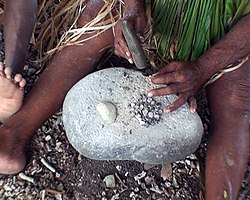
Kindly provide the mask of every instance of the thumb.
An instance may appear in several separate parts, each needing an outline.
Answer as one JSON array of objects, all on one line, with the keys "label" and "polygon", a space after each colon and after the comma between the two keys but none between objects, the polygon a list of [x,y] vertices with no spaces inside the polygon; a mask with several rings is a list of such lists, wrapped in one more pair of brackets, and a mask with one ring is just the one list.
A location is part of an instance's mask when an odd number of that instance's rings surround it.
[{"label": "thumb", "polygon": [[137,35],[141,43],[144,43],[145,42],[145,38],[144,38],[142,33],[137,33]]}]

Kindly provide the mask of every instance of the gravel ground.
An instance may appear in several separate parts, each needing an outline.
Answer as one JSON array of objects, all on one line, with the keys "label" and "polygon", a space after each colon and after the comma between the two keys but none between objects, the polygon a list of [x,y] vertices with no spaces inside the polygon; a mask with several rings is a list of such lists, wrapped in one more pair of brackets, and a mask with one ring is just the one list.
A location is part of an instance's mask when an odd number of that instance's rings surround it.
[{"label": "gravel ground", "polygon": [[[203,141],[198,150],[196,155],[199,156],[200,165],[196,156],[192,155],[186,159],[163,167],[161,165],[151,166],[131,161],[94,161],[86,158],[77,153],[69,143],[66,137],[61,118],[61,110],[49,118],[37,132],[27,149],[28,159],[28,164],[24,171],[14,176],[0,176],[0,198],[12,200],[16,199],[59,200],[75,199],[79,200],[96,199],[109,199],[113,200],[118,199],[149,199],[170,199],[174,200],[185,199],[189,200],[202,199],[202,192],[203,188],[201,181],[202,168],[206,151],[207,133],[209,125],[209,115],[207,109],[206,99],[203,92],[199,97],[199,113],[202,119],[205,129]],[[26,91],[28,92],[40,74],[39,66],[34,64],[29,63],[25,68],[25,76],[27,80],[27,84]],[[242,191],[239,199],[250,199],[249,183],[250,181],[250,162],[246,179],[242,184]],[[0,32],[0,48],[3,48],[2,34]],[[0,51],[0,58],[3,59],[3,51]]]}]

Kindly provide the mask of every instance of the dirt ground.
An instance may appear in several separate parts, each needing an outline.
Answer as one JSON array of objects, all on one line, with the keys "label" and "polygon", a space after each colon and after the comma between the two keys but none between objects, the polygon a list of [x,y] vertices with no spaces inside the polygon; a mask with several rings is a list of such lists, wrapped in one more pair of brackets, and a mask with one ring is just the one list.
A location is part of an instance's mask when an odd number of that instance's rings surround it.
[{"label": "dirt ground", "polygon": [[[28,164],[24,171],[14,176],[0,176],[0,198],[9,200],[16,199],[46,200],[53,199],[58,200],[65,199],[80,200],[109,199],[113,200],[118,199],[140,199],[147,200],[156,199],[191,200],[202,199],[202,193],[203,189],[202,180],[202,175],[207,143],[207,133],[209,126],[209,115],[205,96],[203,91],[198,97],[199,103],[198,108],[198,112],[202,119],[205,130],[203,140],[195,156],[194,154],[184,160],[176,162],[164,167],[162,170],[162,165],[150,166],[134,161],[96,161],[88,159],[79,154],[69,143],[66,137],[61,118],[61,111],[59,111],[48,119],[36,133],[27,150],[28,159]],[[41,72],[38,64],[28,62],[24,74],[27,80],[26,94],[28,93],[38,78]],[[250,163],[246,177],[246,181],[242,183],[242,190],[239,199],[249,199],[250,191],[249,181],[250,173]],[[3,48],[3,41],[1,32],[0,47]],[[0,56],[3,60],[3,51],[1,51]],[[109,65],[117,65],[111,61]]]}]

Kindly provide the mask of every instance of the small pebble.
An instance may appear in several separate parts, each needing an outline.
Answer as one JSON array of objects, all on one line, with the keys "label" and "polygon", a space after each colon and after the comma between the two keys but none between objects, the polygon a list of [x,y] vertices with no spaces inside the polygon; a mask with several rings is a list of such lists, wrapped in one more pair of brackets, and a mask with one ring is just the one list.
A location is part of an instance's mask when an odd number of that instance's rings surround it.
[{"label": "small pebble", "polygon": [[110,175],[106,176],[103,180],[104,184],[105,182],[106,187],[111,188],[115,188],[116,184],[115,182],[115,178],[114,175]]},{"label": "small pebble", "polygon": [[144,171],[142,171],[142,172],[134,177],[134,180],[137,181],[145,177],[146,176],[146,172]]},{"label": "small pebble", "polygon": [[117,171],[121,172],[120,171],[122,170],[122,166],[118,165],[116,167]]},{"label": "small pebble", "polygon": [[45,141],[47,141],[51,140],[51,136],[49,135],[48,134],[45,138]]}]

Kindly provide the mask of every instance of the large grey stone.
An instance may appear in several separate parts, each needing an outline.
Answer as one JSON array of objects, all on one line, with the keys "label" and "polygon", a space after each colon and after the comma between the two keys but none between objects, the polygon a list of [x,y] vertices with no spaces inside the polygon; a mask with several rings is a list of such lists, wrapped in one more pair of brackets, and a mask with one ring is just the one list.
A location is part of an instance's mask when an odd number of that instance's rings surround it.
[{"label": "large grey stone", "polygon": [[[142,94],[157,86],[151,83],[149,79],[137,71],[121,68],[109,68],[90,74],[81,80],[70,90],[65,99],[63,107],[63,121],[68,139],[75,149],[85,156],[89,158],[100,160],[136,160],[141,162],[154,164],[167,163],[182,159],[194,152],[200,143],[203,131],[202,123],[197,113],[190,113],[187,103],[176,111],[169,113],[163,113],[161,121],[157,124],[147,128],[140,125],[138,120],[129,112],[129,104],[136,101]],[[118,114],[114,123],[110,124],[103,121],[100,115],[96,110],[96,105],[102,101],[112,102],[116,107]],[[155,100],[165,106],[168,105],[176,99],[175,94],[163,97],[155,97]]]}]

